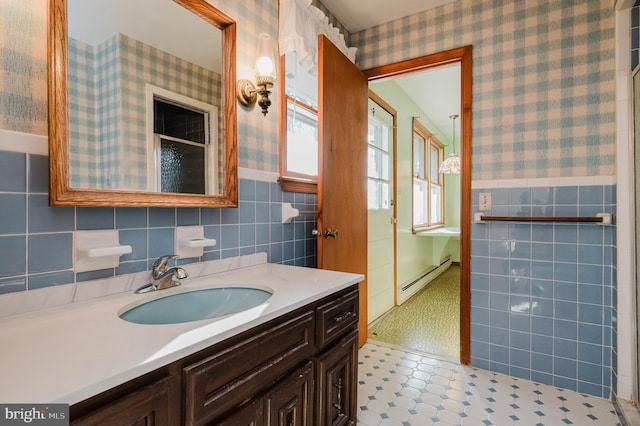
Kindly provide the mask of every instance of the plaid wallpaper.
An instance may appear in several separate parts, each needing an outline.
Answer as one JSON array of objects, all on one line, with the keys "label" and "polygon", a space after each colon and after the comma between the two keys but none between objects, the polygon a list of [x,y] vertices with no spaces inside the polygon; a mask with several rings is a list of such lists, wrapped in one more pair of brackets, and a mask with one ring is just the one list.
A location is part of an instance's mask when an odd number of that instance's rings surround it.
[{"label": "plaid wallpaper", "polygon": [[10,130],[41,135],[47,135],[46,35],[46,17],[47,9],[45,0],[0,0],[0,128]]},{"label": "plaid wallpaper", "polygon": [[473,45],[473,179],[497,179],[611,175],[615,174],[615,91],[614,58],[615,50],[613,1],[547,1],[459,0],[446,5],[351,35],[351,44],[358,48],[358,64],[362,70],[463,45]]},{"label": "plaid wallpaper", "polygon": [[[78,171],[70,175],[70,182],[73,187],[96,188],[101,186],[99,181],[102,173],[98,161],[102,156],[97,142],[98,116],[98,104],[96,86],[95,51],[90,46],[73,39],[69,39],[69,61],[68,76],[70,89],[68,94],[70,115],[69,124],[69,157],[71,170]],[[107,80],[101,80],[102,85],[107,85]],[[107,130],[100,128],[101,132]]]},{"label": "plaid wallpaper", "polygon": [[[269,33],[275,42],[278,32],[278,2],[274,0],[261,1],[257,0],[206,0],[211,4],[223,11],[237,22],[237,79],[247,78],[255,82],[254,69],[258,39],[259,33]],[[274,89],[270,96],[272,104],[267,115],[263,117],[257,105],[249,110],[238,104],[238,122],[239,166],[248,168],[273,172],[278,172],[278,131],[277,94]],[[274,41],[274,50],[277,45]]]},{"label": "plaid wallpaper", "polygon": [[[614,74],[614,13],[612,1],[548,1],[459,0],[453,3],[350,35],[351,44],[358,48],[359,66],[363,69],[468,44],[473,45],[473,179],[491,179],[611,175],[615,173],[614,136],[615,93]],[[2,52],[0,87],[0,125],[6,129],[46,135],[46,0],[1,0],[0,17],[0,48]],[[208,0],[236,20],[238,32],[237,49],[238,78],[253,78],[253,66],[258,33],[266,32],[275,37],[277,33],[277,0],[261,1]],[[277,172],[277,95],[272,93],[274,104],[266,118],[254,109],[246,110],[239,106],[239,166]]]}]

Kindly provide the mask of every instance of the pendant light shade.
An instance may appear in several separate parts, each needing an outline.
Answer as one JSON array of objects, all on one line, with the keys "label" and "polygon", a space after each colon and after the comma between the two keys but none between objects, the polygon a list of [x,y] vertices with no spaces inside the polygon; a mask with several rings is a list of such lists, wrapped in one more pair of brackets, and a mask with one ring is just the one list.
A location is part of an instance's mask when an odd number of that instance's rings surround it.
[{"label": "pendant light shade", "polygon": [[442,162],[439,168],[439,173],[446,174],[461,174],[461,159],[456,152],[455,147],[455,121],[459,116],[454,114],[449,117],[453,120],[453,150],[444,162]]}]

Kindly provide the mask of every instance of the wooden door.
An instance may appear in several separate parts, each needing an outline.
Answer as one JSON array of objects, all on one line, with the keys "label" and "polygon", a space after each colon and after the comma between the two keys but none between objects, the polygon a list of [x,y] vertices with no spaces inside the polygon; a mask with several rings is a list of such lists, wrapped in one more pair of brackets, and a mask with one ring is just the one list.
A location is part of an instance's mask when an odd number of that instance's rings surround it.
[{"label": "wooden door", "polygon": [[[368,82],[366,76],[327,39],[321,34],[318,45],[318,76],[319,112],[318,124],[320,145],[318,197],[318,229],[324,233],[318,240],[318,268],[363,274],[367,274],[367,177],[366,173],[367,157],[367,116]],[[363,345],[367,338],[367,278],[359,286],[359,346]],[[336,238],[326,238],[326,228],[338,231]]]}]

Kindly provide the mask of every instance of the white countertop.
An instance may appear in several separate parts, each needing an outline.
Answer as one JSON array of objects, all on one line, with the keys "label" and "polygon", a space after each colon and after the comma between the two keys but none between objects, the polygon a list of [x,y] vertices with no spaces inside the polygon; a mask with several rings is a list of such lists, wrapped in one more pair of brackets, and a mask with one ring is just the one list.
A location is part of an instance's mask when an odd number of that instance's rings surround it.
[{"label": "white countertop", "polygon": [[[141,295],[128,292],[0,318],[0,403],[41,403],[56,402],[73,404],[195,352],[363,280],[362,275],[275,264],[262,264],[231,271],[185,280],[179,287]],[[127,322],[117,316],[124,308],[142,301],[199,288],[222,287],[233,285],[254,286],[273,290],[273,295],[260,306],[222,318],[167,325],[141,325]]]}]

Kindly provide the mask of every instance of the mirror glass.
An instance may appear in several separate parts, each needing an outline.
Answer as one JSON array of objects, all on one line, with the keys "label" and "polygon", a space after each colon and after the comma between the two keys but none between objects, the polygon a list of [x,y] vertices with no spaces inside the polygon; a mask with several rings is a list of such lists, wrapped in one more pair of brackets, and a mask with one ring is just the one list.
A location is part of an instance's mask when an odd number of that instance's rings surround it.
[{"label": "mirror glass", "polygon": [[75,188],[115,189],[220,194],[218,175],[223,165],[217,162],[221,149],[218,132],[221,100],[221,31],[174,1],[140,0],[68,0],[68,62],[70,185]]},{"label": "mirror glass", "polygon": [[[104,205],[111,199],[112,205],[227,206],[237,203],[237,127],[232,85],[235,81],[235,23],[204,0],[67,0],[67,13],[54,11],[51,33],[54,40],[53,55],[50,60],[50,84],[56,86],[53,95],[66,110],[69,117],[53,114],[55,129],[50,136],[52,159],[52,205]],[[83,198],[77,202],[64,201],[65,195]],[[142,195],[147,201],[136,200],[127,192]],[[55,4],[64,8],[65,0],[50,0]],[[100,199],[93,204],[87,197]]]}]

